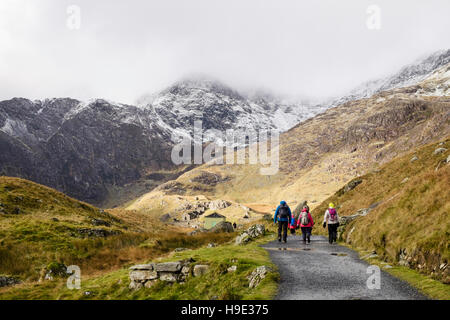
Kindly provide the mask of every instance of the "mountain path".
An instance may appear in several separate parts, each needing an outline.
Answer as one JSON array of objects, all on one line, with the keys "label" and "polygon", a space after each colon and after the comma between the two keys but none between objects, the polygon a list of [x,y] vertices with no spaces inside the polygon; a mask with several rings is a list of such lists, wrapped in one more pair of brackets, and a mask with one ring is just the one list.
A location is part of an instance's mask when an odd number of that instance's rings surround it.
[{"label": "mountain path", "polygon": [[380,278],[380,289],[368,289],[367,282],[373,271],[368,270],[369,264],[359,258],[358,253],[348,248],[336,244],[330,245],[324,236],[312,236],[310,244],[304,245],[300,235],[289,236],[286,244],[274,241],[262,246],[268,251],[273,262],[278,266],[281,278],[278,293],[275,299],[282,300],[313,300],[318,299],[361,300],[383,299],[408,300],[428,299],[407,283],[394,277],[381,269]]}]

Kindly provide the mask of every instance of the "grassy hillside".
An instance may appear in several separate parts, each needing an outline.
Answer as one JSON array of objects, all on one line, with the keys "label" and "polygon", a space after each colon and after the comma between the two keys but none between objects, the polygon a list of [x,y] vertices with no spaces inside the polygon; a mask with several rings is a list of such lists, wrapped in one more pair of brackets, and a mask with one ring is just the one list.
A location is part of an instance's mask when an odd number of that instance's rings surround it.
[{"label": "grassy hillside", "polygon": [[[321,222],[323,218],[323,213],[330,201],[336,203],[340,216],[349,216],[355,214],[359,209],[371,208],[367,215],[358,217],[341,228],[341,239],[356,249],[362,250],[375,251],[380,258],[391,263],[404,265],[428,275],[445,283],[450,283],[450,276],[448,265],[450,258],[449,242],[450,236],[450,165],[446,162],[450,148],[450,140],[448,138],[438,143],[434,143],[418,148],[415,152],[396,158],[370,173],[355,179],[363,181],[352,190],[346,192],[343,188],[327,199],[313,211],[315,218]],[[440,153],[434,151],[439,148],[448,149]],[[315,231],[325,233],[319,225]]]},{"label": "grassy hillside", "polygon": [[[175,261],[187,258],[194,258],[197,264],[207,264],[211,267],[208,273],[200,277],[189,277],[184,284],[172,284],[161,282],[150,288],[145,288],[135,291],[129,289],[129,268],[121,268],[115,271],[87,277],[82,275],[81,290],[68,290],[64,280],[50,281],[43,283],[34,283],[18,285],[9,289],[0,289],[0,299],[153,299],[219,299],[223,300],[234,299],[269,299],[276,295],[278,276],[274,265],[270,262],[269,253],[258,245],[273,238],[269,233],[267,236],[244,246],[238,246],[231,244],[210,248],[203,247],[198,249],[172,253],[160,259],[152,260],[158,262]],[[256,288],[249,289],[247,276],[257,267],[262,265],[272,267],[274,271],[270,273]],[[233,265],[237,266],[237,271],[230,273],[226,272],[227,268]]]},{"label": "grassy hillside", "polygon": [[92,274],[116,269],[133,262],[160,256],[178,247],[196,248],[212,241],[220,243],[228,240],[233,236],[218,234],[187,236],[184,230],[164,225],[147,215],[132,211],[116,210],[105,211],[71,198],[50,188],[22,179],[7,177],[0,177],[0,274],[16,277],[23,281],[36,281],[53,266],[60,264],[80,266],[84,274]]}]

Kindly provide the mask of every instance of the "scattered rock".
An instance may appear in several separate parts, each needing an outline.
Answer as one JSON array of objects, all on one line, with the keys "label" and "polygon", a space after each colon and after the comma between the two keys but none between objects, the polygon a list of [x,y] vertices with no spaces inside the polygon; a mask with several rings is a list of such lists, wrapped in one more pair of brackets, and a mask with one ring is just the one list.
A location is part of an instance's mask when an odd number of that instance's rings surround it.
[{"label": "scattered rock", "polygon": [[0,287],[12,286],[18,284],[22,282],[18,279],[14,277],[4,276],[0,276]]},{"label": "scattered rock", "polygon": [[58,220],[55,216],[54,218],[53,216],[52,221],[57,222],[59,222],[59,218]]},{"label": "scattered rock", "polygon": [[207,265],[195,265],[193,270],[193,274],[195,278],[196,277],[203,275],[207,273],[209,269],[209,266]]},{"label": "scattered rock", "polygon": [[218,246],[214,243],[209,243],[207,246],[207,248],[212,248]]},{"label": "scattered rock", "polygon": [[409,177],[407,177],[403,179],[400,183],[402,184],[406,183],[409,179]]},{"label": "scattered rock", "polygon": [[163,215],[158,219],[162,222],[167,222],[169,221],[171,217],[170,214],[169,215],[168,213]]},{"label": "scattered rock", "polygon": [[449,155],[446,160],[446,163],[450,163],[450,155]]},{"label": "scattered rock", "polygon": [[184,282],[190,273],[191,269],[190,265],[195,261],[192,259],[183,260],[174,262],[169,262],[154,264],[155,263],[137,265],[130,267],[130,272],[129,276],[131,281],[129,287],[132,290],[136,290],[143,287],[150,288],[158,281],[164,281],[170,283],[179,282]]},{"label": "scattered rock", "polygon": [[237,237],[236,236],[235,243],[236,245],[240,245],[245,244],[256,238],[257,238],[265,234],[265,229],[264,225],[260,224],[255,224],[242,233]]},{"label": "scattered rock", "polygon": [[212,228],[208,230],[210,231],[208,232],[214,232],[218,233],[225,232],[230,233],[234,232],[234,229],[232,224],[231,223],[231,222],[226,221],[222,221],[218,223]]},{"label": "scattered rock", "polygon": [[445,148],[440,147],[442,148],[438,148],[434,150],[434,155],[437,155],[445,152],[448,150]]},{"label": "scattered rock", "polygon": [[112,225],[108,222],[100,219],[95,219],[95,218],[91,220],[91,224],[95,226],[105,226],[109,227]]},{"label": "scattered rock", "polygon": [[96,229],[85,228],[81,228],[76,230],[76,231],[80,236],[85,237],[101,237],[105,238],[109,236],[117,235],[121,234],[121,232],[117,230]]},{"label": "scattered rock", "polygon": [[226,270],[229,272],[235,272],[237,269],[237,267],[238,266],[234,265],[230,267]]},{"label": "scattered rock", "polygon": [[258,286],[262,279],[264,279],[267,275],[268,273],[272,271],[272,269],[266,266],[262,266],[258,267],[247,277],[249,281],[249,288],[254,288]]},{"label": "scattered rock", "polygon": [[410,160],[411,163],[418,160],[418,158],[415,154]]},{"label": "scattered rock", "polygon": [[185,248],[179,247],[181,248],[177,248],[173,251],[177,252],[180,252],[188,250],[189,249]]},{"label": "scattered rock", "polygon": [[358,180],[353,180],[346,184],[344,187],[337,191],[337,195],[340,196],[341,196],[346,193],[352,190],[358,186],[363,181],[360,179],[356,179]]},{"label": "scattered rock", "polygon": [[182,265],[180,262],[167,262],[165,263],[159,263],[155,265],[155,270],[159,272],[177,272],[181,271]]}]

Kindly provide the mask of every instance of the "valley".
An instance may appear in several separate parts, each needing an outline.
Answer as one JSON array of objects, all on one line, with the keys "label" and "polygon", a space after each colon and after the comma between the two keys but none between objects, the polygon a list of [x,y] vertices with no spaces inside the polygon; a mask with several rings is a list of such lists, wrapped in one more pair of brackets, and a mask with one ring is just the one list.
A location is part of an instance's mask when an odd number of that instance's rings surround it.
[{"label": "valley", "polygon": [[[348,95],[318,106],[265,94],[246,95],[212,79],[186,79],[152,95],[143,96],[135,106],[100,99],[84,102],[69,98],[46,99],[42,101],[17,98],[0,102],[0,280],[0,299],[269,299],[277,297],[277,288],[286,281],[284,271],[271,258],[284,252],[273,254],[267,246],[276,236],[273,214],[280,200],[285,200],[297,216],[303,202],[308,201],[316,224],[314,235],[326,235],[320,224],[329,202],[335,203],[340,216],[339,243],[352,252],[354,266],[362,267],[361,260],[380,265],[383,270],[409,282],[421,292],[414,298],[429,297],[450,300],[449,282],[450,186],[450,49],[434,54],[386,78],[365,84]],[[224,160],[234,160],[238,153],[247,155],[246,163],[216,162],[174,164],[171,157],[176,137],[192,137],[193,122],[201,119],[208,139],[213,140],[228,130],[273,130],[280,134],[279,144],[270,144],[270,154],[278,156],[276,174],[260,174],[271,165],[249,162],[249,155],[262,148],[263,141],[241,145],[235,150],[225,150]],[[71,290],[65,287],[68,265],[78,265],[82,271],[83,290]],[[226,220],[209,228],[204,221],[210,215]],[[295,252],[282,257],[279,261],[300,255]],[[137,279],[131,279],[131,273],[137,270]],[[203,142],[201,152],[209,145]]]}]

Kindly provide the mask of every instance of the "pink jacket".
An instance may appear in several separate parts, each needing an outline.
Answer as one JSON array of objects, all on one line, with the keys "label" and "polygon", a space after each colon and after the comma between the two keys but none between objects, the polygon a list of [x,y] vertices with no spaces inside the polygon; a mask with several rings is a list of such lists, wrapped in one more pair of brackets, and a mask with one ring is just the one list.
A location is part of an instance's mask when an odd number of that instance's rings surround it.
[{"label": "pink jacket", "polygon": [[301,213],[299,216],[297,221],[297,225],[299,225],[301,227],[312,227],[314,226],[314,222],[312,217],[310,213],[308,211],[308,217],[309,223],[305,225],[303,225],[300,223],[301,219]]}]

